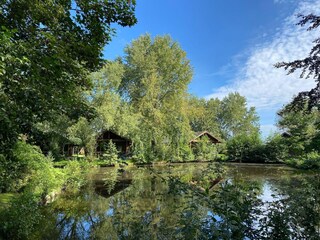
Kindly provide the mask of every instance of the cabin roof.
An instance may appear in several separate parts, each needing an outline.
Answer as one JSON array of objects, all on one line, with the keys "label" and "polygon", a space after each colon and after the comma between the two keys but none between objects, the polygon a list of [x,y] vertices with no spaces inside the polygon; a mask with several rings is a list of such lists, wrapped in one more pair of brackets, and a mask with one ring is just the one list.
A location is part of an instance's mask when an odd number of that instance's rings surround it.
[{"label": "cabin roof", "polygon": [[202,137],[204,135],[208,136],[208,138],[212,141],[210,142],[217,143],[221,143],[221,141],[217,138],[207,131],[201,131],[199,132],[194,132],[194,137],[191,141],[190,139],[190,143],[193,142],[197,142],[198,140],[198,138]]},{"label": "cabin roof", "polygon": [[281,135],[283,138],[287,138],[292,137],[292,134],[288,132],[285,132],[281,133]]},{"label": "cabin roof", "polygon": [[109,130],[105,130],[103,131],[98,135],[97,140],[100,141],[98,140],[109,139],[117,139],[121,140],[128,141],[130,142],[131,140],[125,137],[121,136],[113,131]]}]

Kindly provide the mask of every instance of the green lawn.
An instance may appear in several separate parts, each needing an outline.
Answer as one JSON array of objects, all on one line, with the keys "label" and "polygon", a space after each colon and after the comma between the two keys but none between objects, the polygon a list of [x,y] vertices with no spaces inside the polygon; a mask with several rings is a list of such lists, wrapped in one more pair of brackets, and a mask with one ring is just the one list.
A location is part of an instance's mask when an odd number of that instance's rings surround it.
[{"label": "green lawn", "polygon": [[14,198],[16,194],[12,193],[0,193],[0,209],[5,207],[9,205],[10,201]]}]

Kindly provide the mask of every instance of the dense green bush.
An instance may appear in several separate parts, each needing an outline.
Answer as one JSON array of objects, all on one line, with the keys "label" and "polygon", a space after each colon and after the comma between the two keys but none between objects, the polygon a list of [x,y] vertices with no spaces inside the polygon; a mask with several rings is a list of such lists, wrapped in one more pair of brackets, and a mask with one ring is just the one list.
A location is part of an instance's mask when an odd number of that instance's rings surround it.
[{"label": "dense green bush", "polygon": [[110,140],[107,144],[106,142],[105,150],[102,156],[102,160],[103,160],[108,164],[112,164],[116,163],[119,159],[119,155],[118,157],[119,151],[117,149],[115,144],[111,141]]},{"label": "dense green bush", "polygon": [[216,161],[223,162],[227,161],[228,160],[228,156],[226,154],[220,153],[221,154],[217,154],[217,156]]},{"label": "dense green bush", "polygon": [[10,184],[11,189],[15,189],[21,192],[13,199],[7,208],[1,209],[0,214],[0,238],[9,239],[40,239],[34,230],[40,228],[45,220],[45,216],[42,205],[46,202],[46,198],[50,193],[59,192],[62,188],[69,192],[73,192],[77,191],[89,181],[88,174],[89,170],[92,169],[92,164],[86,161],[68,161],[66,165],[63,169],[55,169],[52,164],[52,161],[41,153],[39,149],[24,142],[18,142],[14,150],[14,156],[17,163],[17,169],[19,174],[17,179]]},{"label": "dense green bush", "polygon": [[69,161],[62,171],[63,175],[63,183],[64,187],[68,190],[76,191],[78,190],[88,182],[88,175],[90,171],[94,166],[94,163],[89,162],[84,160],[83,161],[71,160],[73,161]]},{"label": "dense green bush", "polygon": [[197,142],[193,148],[193,152],[196,160],[214,160],[216,159],[218,154],[216,146],[212,144],[212,143],[207,137],[203,137],[200,141]]},{"label": "dense green bush", "polygon": [[186,161],[192,161],[196,158],[195,157],[192,150],[189,145],[182,145],[179,150],[179,156],[181,159],[181,160],[185,162]]},{"label": "dense green bush", "polygon": [[4,191],[21,191],[27,189],[31,189],[36,194],[40,194],[40,195],[48,193],[51,190],[62,184],[60,175],[58,170],[53,168],[52,159],[44,156],[39,148],[35,146],[30,145],[23,141],[18,141],[12,151],[12,156],[5,159],[4,156],[0,156],[2,174],[0,180],[0,188]]},{"label": "dense green bush", "polygon": [[52,159],[43,155],[38,147],[30,145],[23,141],[18,141],[13,149],[12,157],[6,160],[3,155],[0,155],[0,168],[1,172],[0,177],[0,188],[2,191],[21,192],[30,192],[38,197],[43,197],[52,191],[60,188],[64,185],[71,185],[77,188],[84,184],[85,174],[92,168],[91,164],[84,160],[82,161],[64,161],[65,165],[64,169],[60,169],[54,168]]},{"label": "dense green bush", "polygon": [[311,152],[304,155],[298,157],[294,157],[290,158],[286,161],[286,163],[294,167],[304,169],[320,169],[320,154],[317,152]]},{"label": "dense green bush", "polygon": [[254,134],[250,135],[241,134],[234,137],[227,142],[227,151],[229,160],[233,161],[246,162],[259,162],[263,161],[263,158],[261,158],[261,151],[262,153],[261,144],[262,144],[258,134]]},{"label": "dense green bush", "polygon": [[287,159],[288,155],[288,147],[285,141],[286,141],[281,135],[277,134],[268,138],[264,144],[258,135],[254,135],[250,136],[246,135],[239,135],[235,137],[227,142],[227,154],[230,160],[242,162],[265,163],[279,162],[283,162]]},{"label": "dense green bush", "polygon": [[284,139],[280,134],[276,134],[274,135],[269,137],[266,142],[264,146],[265,162],[284,162],[285,160],[288,156],[288,147],[286,143],[285,144],[286,139]]},{"label": "dense green bush", "polygon": [[145,149],[142,141],[137,141],[133,146],[133,153],[131,158],[133,162],[133,163],[137,164],[141,163],[145,163],[147,162]]}]

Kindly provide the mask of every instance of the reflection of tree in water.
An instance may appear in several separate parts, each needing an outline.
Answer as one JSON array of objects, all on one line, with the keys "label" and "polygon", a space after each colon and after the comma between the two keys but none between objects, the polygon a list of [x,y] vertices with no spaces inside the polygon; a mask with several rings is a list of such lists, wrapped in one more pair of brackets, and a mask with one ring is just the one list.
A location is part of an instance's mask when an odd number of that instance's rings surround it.
[{"label": "reflection of tree in water", "polygon": [[281,197],[277,200],[268,204],[267,218],[262,219],[261,224],[262,225],[261,230],[267,237],[274,239],[320,239],[320,173],[317,173],[310,176],[301,175],[294,178],[285,178],[276,184],[277,191]]},{"label": "reflection of tree in water", "polygon": [[[48,236],[59,236],[64,239],[205,239],[319,239],[319,175],[310,177],[302,176],[297,176],[290,178],[280,178],[273,184],[281,197],[273,203],[266,204],[259,198],[263,185],[261,181],[257,182],[249,181],[243,177],[239,176],[224,179],[215,187],[208,189],[210,179],[217,177],[221,173],[216,173],[213,167],[206,170],[192,167],[188,170],[179,166],[171,168],[168,174],[166,169],[138,169],[133,171],[133,184],[124,190],[108,198],[97,195],[91,187],[75,195],[63,197],[53,204],[51,210],[57,215],[56,225],[52,225],[52,231],[47,231]],[[200,184],[201,188],[195,186],[189,182]],[[54,215],[51,211],[48,215]]]}]

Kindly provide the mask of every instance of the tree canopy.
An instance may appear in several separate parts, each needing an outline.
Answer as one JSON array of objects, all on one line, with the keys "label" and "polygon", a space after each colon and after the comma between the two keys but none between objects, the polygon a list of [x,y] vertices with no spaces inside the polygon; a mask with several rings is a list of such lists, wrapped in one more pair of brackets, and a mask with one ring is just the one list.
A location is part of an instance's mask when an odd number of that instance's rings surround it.
[{"label": "tree canopy", "polygon": [[82,0],[61,0],[57,1],[47,0],[43,1],[31,0],[0,0],[0,7],[0,103],[0,124],[1,128],[0,137],[0,151],[5,151],[16,139],[18,134],[22,133],[30,135],[34,123],[46,120],[52,120],[56,114],[64,114],[72,118],[88,115],[92,113],[82,94],[83,90],[90,88],[92,84],[87,77],[89,71],[98,69],[103,62],[101,50],[108,43],[115,32],[111,24],[116,23],[122,26],[133,26],[137,21],[134,14],[135,6],[135,1],[118,0],[104,1]]},{"label": "tree canopy", "polygon": [[[315,88],[314,88],[309,91],[305,91],[301,92],[293,99],[292,104],[287,106],[289,109],[289,106],[293,110],[299,110],[303,109],[306,101],[307,101],[309,112],[313,107],[320,108],[320,46],[320,37],[314,40],[314,45],[306,58],[289,62],[280,62],[274,65],[278,68],[283,68],[288,71],[288,75],[298,70],[302,71],[301,72],[300,77],[303,78],[314,78],[317,84]],[[311,31],[317,29],[320,25],[320,16],[310,14],[308,15],[299,15],[300,21],[296,24],[301,26],[308,25],[307,31]]]}]

